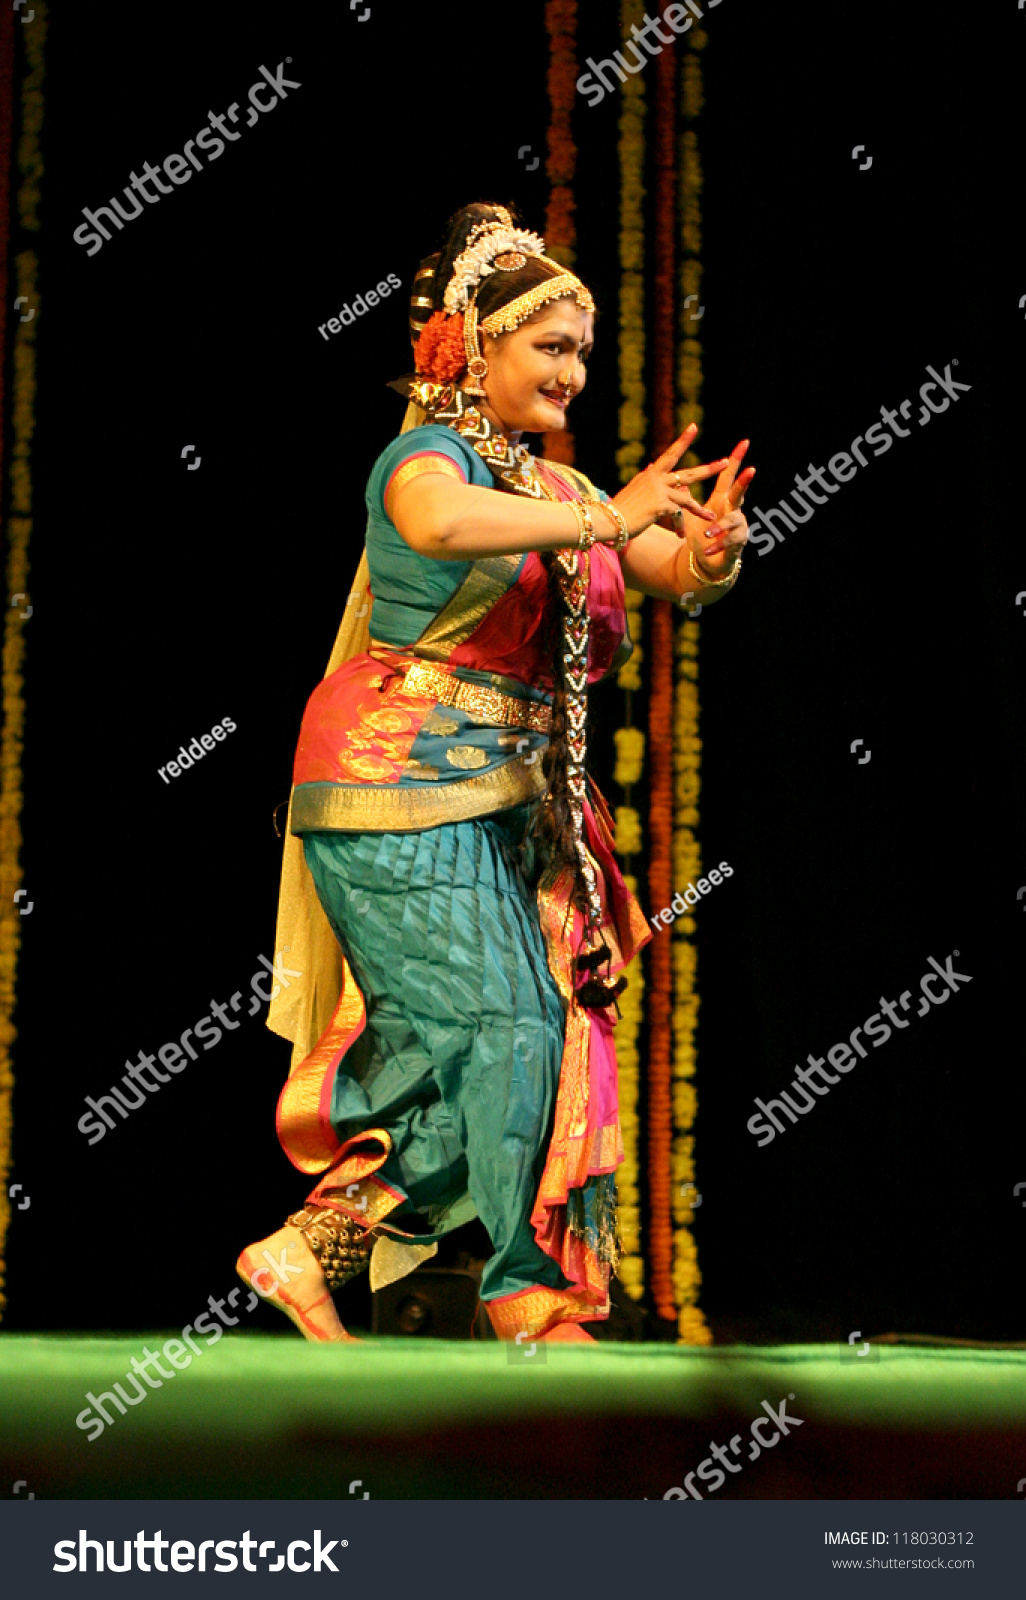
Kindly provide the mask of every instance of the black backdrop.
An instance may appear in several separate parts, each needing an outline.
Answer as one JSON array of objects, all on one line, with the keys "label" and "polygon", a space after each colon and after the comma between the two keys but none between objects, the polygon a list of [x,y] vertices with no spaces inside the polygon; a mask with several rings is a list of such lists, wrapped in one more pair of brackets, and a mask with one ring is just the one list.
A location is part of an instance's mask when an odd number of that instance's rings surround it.
[{"label": "black backdrop", "polygon": [[[473,198],[513,199],[544,230],[546,100],[544,6],[422,8],[372,0],[366,22],[344,6],[224,4],[52,9],[47,62],[35,525],[28,643],[24,918],[16,1044],[15,1172],[32,1204],[11,1219],[9,1329],[177,1327],[232,1284],[236,1250],[274,1228],[307,1191],[278,1148],[272,1117],[290,1049],[252,1016],[92,1148],[76,1127],[83,1101],[239,989],[272,953],[280,850],[270,817],[288,791],[298,718],[326,662],[362,545],[364,479],[403,414],[384,382],[409,366],[402,295],[325,342],[317,325],[392,271],[406,284],[451,211]],[[1015,6],[791,4],[729,0],[708,12],[703,123],[705,454],[720,455],[748,434],[758,474],[745,511],[774,506],[809,464],[823,464],[946,364],[970,392],[893,446],[768,556],[751,549],[736,593],[701,620],[703,858],[731,862],[735,876],[701,906],[697,1235],[706,1314],[723,1336],[806,1338],[895,1329],[995,1339],[1022,1338],[1022,1142],[1023,710],[1026,571],[1016,510],[1017,419],[1006,410],[1021,359],[1026,283],[1012,248],[1022,154],[1006,96],[1026,25]],[[588,391],[574,409],[579,464],[612,493],[616,488],[616,95],[577,114],[579,269],[605,309]],[[819,1055],[954,951],[972,983],[861,1063],[807,1118],[762,1150],[746,1128],[754,1096],[776,1096],[810,1052]],[[72,231],[148,160],[156,164],[286,58],[295,91],[202,170],[88,257]],[[238,731],[170,786],[156,774],[179,747],[228,716]],[[608,55],[620,40],[616,6],[589,1],[581,21],[582,55]],[[610,779],[616,692],[595,699],[595,772]]]}]

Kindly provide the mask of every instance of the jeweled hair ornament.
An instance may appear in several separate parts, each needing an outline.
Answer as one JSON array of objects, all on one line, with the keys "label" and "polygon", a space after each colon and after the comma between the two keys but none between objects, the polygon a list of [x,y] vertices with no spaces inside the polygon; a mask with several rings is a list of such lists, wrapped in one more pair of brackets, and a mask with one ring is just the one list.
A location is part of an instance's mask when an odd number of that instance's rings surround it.
[{"label": "jeweled hair ornament", "polygon": [[477,224],[470,232],[466,249],[455,259],[451,277],[444,294],[444,309],[450,316],[466,310],[473,292],[484,278],[497,270],[515,270],[524,265],[528,256],[544,256],[545,242],[539,235],[501,222],[492,221]]}]

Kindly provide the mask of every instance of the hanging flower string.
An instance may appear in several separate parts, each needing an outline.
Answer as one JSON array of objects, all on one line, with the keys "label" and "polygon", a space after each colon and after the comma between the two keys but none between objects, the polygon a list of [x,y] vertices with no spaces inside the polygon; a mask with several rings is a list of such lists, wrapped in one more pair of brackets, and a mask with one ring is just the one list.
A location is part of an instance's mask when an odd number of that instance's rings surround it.
[{"label": "hanging flower string", "polygon": [[[628,482],[644,465],[647,424],[644,373],[645,344],[644,299],[645,242],[643,205],[645,90],[644,74],[630,75],[620,91],[618,129],[619,185],[619,378],[621,402],[618,417],[617,465],[620,484]],[[644,1025],[646,989],[643,958],[632,963],[629,986],[620,999],[621,1017],[615,1029],[619,1079],[619,1103],[625,1157],[617,1171],[623,1256],[617,1274],[632,1298],[641,1300],[645,1287],[644,1235],[641,1208],[641,1041]],[[624,878],[632,893],[639,894],[639,883],[630,866],[643,849],[641,817],[631,798],[644,773],[645,731],[634,723],[637,703],[642,699],[643,625],[643,595],[630,589],[625,596],[629,631],[635,649],[616,677],[621,692],[623,725],[614,732],[616,755],[614,778],[622,792],[622,803],[615,807],[617,851],[624,861]],[[625,0],[621,8],[622,31],[626,37],[632,24],[643,26],[645,7],[636,0]]]},{"label": "hanging flower string", "polygon": [[[678,1321],[673,1278],[673,1236],[671,1152],[673,1126],[671,1052],[672,990],[671,939],[656,937],[650,948],[648,1011],[648,1125],[649,1257],[652,1295],[658,1315],[666,1321]],[[654,327],[663,334],[652,342],[653,435],[658,450],[675,436],[675,399],[673,339],[665,335],[675,327],[675,107],[676,51],[665,50],[656,58],[653,73],[655,97],[654,132]],[[673,609],[670,601],[651,601],[648,724],[649,776],[648,901],[652,908],[668,907],[673,897],[671,845],[673,824]]]},{"label": "hanging flower string", "polygon": [[[13,1068],[10,1050],[18,1034],[13,1022],[17,998],[17,975],[21,938],[21,903],[15,898],[22,886],[23,745],[25,722],[24,670],[29,599],[29,544],[33,526],[32,440],[36,424],[35,407],[37,379],[36,337],[41,305],[37,250],[25,247],[13,255],[14,283],[0,319],[0,334],[12,304],[28,303],[35,315],[13,322],[13,349],[9,372],[12,390],[9,406],[0,374],[0,463],[5,439],[11,442],[5,574],[7,597],[21,596],[19,606],[7,605],[3,621],[2,678],[2,734],[0,738],[0,1312],[6,1302],[4,1252],[11,1211],[8,1189],[11,1170]],[[0,160],[5,181],[17,182],[16,226],[31,236],[39,232],[40,184],[44,170],[39,138],[43,121],[44,49],[49,25],[44,0],[35,0],[33,26],[20,30],[27,68],[20,84],[20,104],[12,105],[16,82],[13,73],[0,74]],[[17,167],[12,163],[11,130],[17,133]]]},{"label": "hanging flower string", "polygon": [[[693,1128],[697,1107],[694,1079],[696,1063],[695,1039],[700,1001],[696,985],[697,955],[695,918],[684,914],[672,926],[673,1008],[671,1197],[674,1226],[673,1288],[678,1314],[678,1342],[695,1345],[711,1345],[712,1336],[697,1302],[701,1279],[692,1227],[696,1191]],[[701,424],[702,351],[686,297],[701,293],[701,169],[694,125],[703,104],[701,60],[708,36],[697,27],[689,32],[680,67],[681,127],[678,168],[678,287],[677,434],[692,420]],[[694,882],[701,873],[701,857],[696,832],[699,820],[700,759],[698,671],[699,624],[681,615],[676,627],[676,676],[673,723],[674,793],[673,871],[675,884]]]},{"label": "hanging flower string", "polygon": [[[575,199],[573,185],[576,172],[577,150],[573,135],[573,114],[577,100],[576,82],[579,70],[577,35],[577,0],[546,0],[545,21],[549,49],[547,79],[550,113],[547,141],[546,172],[550,185],[545,224],[547,255],[561,265],[573,270],[576,260]],[[542,453],[547,459],[572,466],[575,460],[574,438],[566,418],[564,429],[546,431],[542,437]]]}]

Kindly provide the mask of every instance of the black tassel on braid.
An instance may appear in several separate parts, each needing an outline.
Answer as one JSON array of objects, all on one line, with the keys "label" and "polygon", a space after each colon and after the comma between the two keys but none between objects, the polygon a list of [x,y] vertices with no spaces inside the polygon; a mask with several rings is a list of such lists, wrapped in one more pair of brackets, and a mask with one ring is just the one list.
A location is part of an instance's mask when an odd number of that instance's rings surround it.
[{"label": "black tassel on braid", "polygon": [[563,604],[560,577],[561,570],[554,551],[540,554],[548,576],[546,607],[547,622],[545,644],[552,660],[553,682],[552,716],[548,746],[543,755],[543,771],[548,787],[548,792],[536,815],[535,829],[550,856],[573,873],[572,904],[585,915],[588,905],[586,888],[580,872],[567,779],[568,744],[567,694],[563,660]]}]

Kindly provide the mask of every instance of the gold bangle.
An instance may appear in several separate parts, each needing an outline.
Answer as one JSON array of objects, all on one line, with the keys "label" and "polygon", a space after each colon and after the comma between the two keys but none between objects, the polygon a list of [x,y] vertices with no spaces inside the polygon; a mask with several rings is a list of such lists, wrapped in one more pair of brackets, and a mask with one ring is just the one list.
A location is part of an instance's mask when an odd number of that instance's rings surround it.
[{"label": "gold bangle", "polygon": [[578,525],[579,531],[576,548],[583,550],[589,550],[595,541],[594,529],[590,515],[580,501],[572,498],[568,503],[572,510]]},{"label": "gold bangle", "polygon": [[710,579],[696,567],[693,550],[689,547],[688,556],[689,569],[695,578],[706,588],[719,587],[724,587],[735,582],[741,568],[741,556],[725,577],[720,579]]},{"label": "gold bangle", "polygon": [[613,549],[619,551],[623,550],[630,541],[631,536],[622,512],[609,501],[605,501],[595,498],[584,498],[583,505],[595,505],[608,513],[617,529],[617,535],[612,541],[603,541],[609,543]]}]

